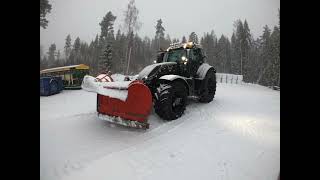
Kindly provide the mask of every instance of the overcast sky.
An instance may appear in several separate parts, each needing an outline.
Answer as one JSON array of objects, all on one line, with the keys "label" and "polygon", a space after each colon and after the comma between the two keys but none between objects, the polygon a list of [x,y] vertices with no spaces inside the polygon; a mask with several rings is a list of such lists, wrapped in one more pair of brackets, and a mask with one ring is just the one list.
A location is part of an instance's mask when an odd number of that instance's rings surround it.
[{"label": "overcast sky", "polygon": [[[138,33],[142,37],[146,36],[153,37],[155,34],[155,29],[156,21],[161,18],[165,29],[165,33],[170,35],[171,38],[177,38],[181,39],[184,34],[187,38],[190,33],[194,31],[198,36],[202,36],[204,32],[210,32],[212,29],[219,38],[222,34],[226,35],[230,38],[232,34],[234,21],[238,19],[242,20],[247,19],[251,32],[255,38],[262,34],[263,26],[268,25],[272,30],[274,25],[278,25],[278,10],[280,7],[280,0],[136,0],[136,6],[139,10],[139,18],[142,23],[142,26]],[[70,34],[73,42],[78,35],[80,39],[89,43],[100,31],[99,23],[107,12],[110,11],[117,17],[114,28],[116,32],[123,21],[123,13],[129,0],[48,0],[52,6],[51,13],[46,16],[49,21],[47,29],[40,28],[40,45],[43,45],[45,51],[47,51],[50,44],[55,43],[58,50],[63,51],[66,36]]]}]

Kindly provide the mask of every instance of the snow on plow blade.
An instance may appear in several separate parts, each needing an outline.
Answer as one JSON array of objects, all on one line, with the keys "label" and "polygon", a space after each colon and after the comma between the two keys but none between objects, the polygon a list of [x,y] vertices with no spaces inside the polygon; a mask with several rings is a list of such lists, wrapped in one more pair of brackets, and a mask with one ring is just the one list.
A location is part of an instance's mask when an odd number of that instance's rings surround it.
[{"label": "snow on plow blade", "polygon": [[97,107],[98,117],[103,120],[122,125],[137,128],[149,129],[149,124],[147,119],[151,111],[152,105],[152,96],[149,88],[140,81],[137,80],[133,81],[102,82],[98,82],[89,77],[85,77],[82,85],[84,90],[98,93],[97,94]]}]

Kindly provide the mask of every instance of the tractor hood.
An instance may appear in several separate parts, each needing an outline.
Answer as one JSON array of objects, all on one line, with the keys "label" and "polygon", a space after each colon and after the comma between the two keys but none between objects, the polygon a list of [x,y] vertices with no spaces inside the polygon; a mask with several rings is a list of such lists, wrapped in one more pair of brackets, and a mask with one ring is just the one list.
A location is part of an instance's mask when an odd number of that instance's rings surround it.
[{"label": "tractor hood", "polygon": [[152,76],[157,74],[158,71],[165,71],[173,69],[174,66],[178,64],[175,62],[161,62],[163,63],[158,63],[147,66],[140,72],[137,78],[139,80],[143,80],[147,79]]}]

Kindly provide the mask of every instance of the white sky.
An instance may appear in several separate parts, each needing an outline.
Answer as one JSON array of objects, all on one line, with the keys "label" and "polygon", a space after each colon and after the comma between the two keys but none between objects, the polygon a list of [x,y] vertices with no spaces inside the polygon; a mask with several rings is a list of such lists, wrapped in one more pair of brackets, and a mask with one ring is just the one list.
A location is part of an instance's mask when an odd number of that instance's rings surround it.
[{"label": "white sky", "polygon": [[[280,0],[136,0],[136,6],[140,11],[139,16],[142,26],[138,33],[142,37],[146,36],[153,37],[155,34],[155,29],[156,21],[161,18],[163,21],[163,25],[166,30],[165,33],[170,35],[171,38],[177,38],[181,39],[184,34],[186,37],[193,31],[200,37],[205,32],[210,32],[212,29],[219,38],[222,33],[230,38],[233,30],[233,22],[238,19],[242,20],[247,19],[251,32],[255,38],[261,35],[263,26],[268,25],[272,30],[274,25],[278,25],[278,8],[280,8]],[[96,34],[100,32],[100,28],[99,23],[107,12],[110,11],[117,16],[114,27],[116,32],[123,20],[123,13],[129,0],[48,0],[52,6],[51,13],[46,16],[49,21],[47,29],[40,28],[40,45],[44,45],[44,51],[46,52],[50,44],[55,43],[57,46],[57,50],[63,51],[66,36],[70,33],[73,43],[77,35],[82,40],[88,43],[95,38]]]}]

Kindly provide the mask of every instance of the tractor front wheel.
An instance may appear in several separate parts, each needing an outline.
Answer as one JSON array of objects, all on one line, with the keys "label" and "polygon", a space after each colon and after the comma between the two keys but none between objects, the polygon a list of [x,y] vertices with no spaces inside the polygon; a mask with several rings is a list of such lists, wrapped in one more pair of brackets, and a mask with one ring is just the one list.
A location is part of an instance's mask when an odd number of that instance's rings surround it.
[{"label": "tractor front wheel", "polygon": [[155,111],[162,119],[167,120],[174,120],[180,117],[181,117],[184,112],[186,107],[187,95],[187,89],[184,83],[180,81],[174,81],[172,82],[166,82],[162,83],[157,87],[155,105],[154,104],[155,110]]}]

